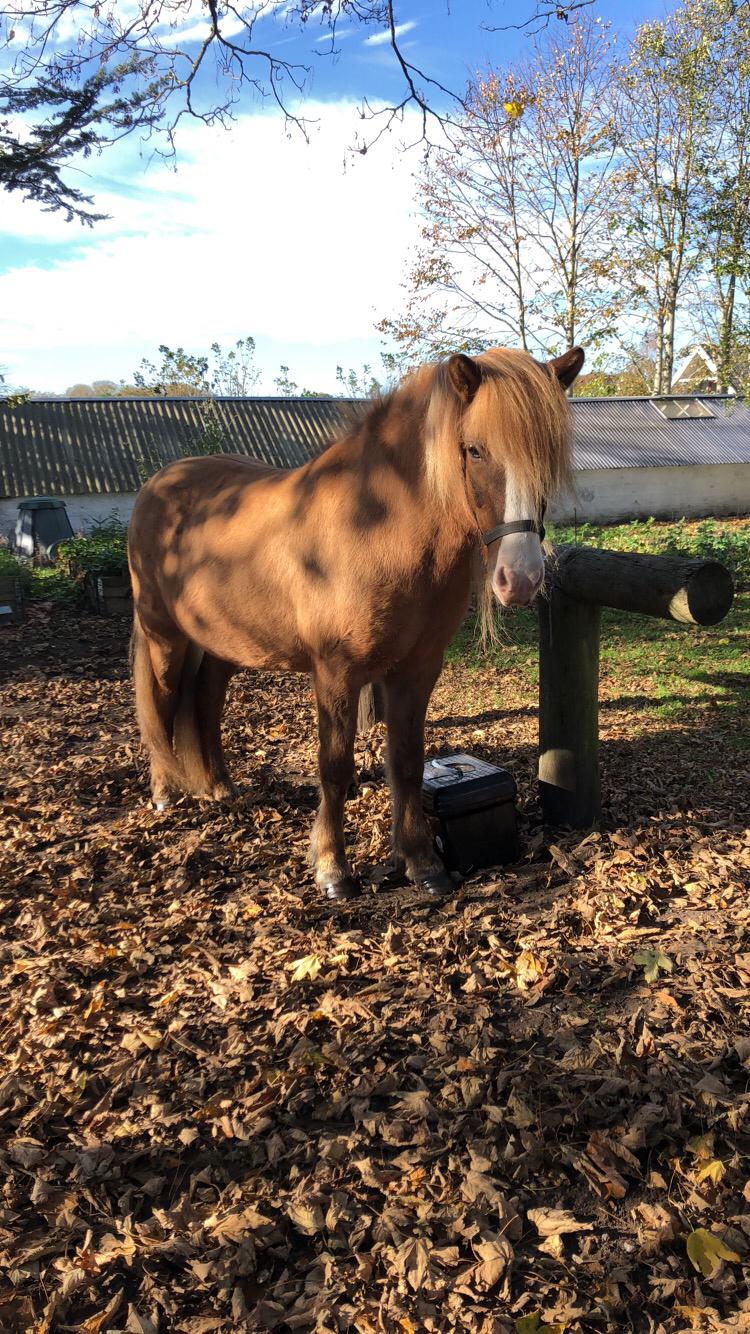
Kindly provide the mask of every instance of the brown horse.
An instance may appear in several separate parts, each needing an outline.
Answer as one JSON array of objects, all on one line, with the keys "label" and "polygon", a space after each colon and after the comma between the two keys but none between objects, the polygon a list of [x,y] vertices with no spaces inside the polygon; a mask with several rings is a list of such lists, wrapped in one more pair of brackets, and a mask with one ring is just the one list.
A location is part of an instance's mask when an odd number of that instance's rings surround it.
[{"label": "brown horse", "polygon": [[152,796],[159,809],[179,790],[222,800],[234,792],[221,750],[220,725],[228,681],[242,667],[310,672],[317,702],[321,799],[311,842],[316,881],[329,898],[349,898],[360,892],[345,855],[343,820],[346,794],[351,781],[358,695],[364,684],[380,680],[385,688],[394,853],[412,881],[438,895],[453,887],[437,856],[421,805],[425,714],[447,647],[467,608],[476,553],[483,551],[488,585],[503,605],[528,605],[543,582],[542,507],[570,478],[570,425],[565,392],[584,363],[578,348],[542,366],[526,353],[495,349],[473,359],[459,354],[413,373],[320,456],[294,471],[280,471],[237,456],[200,457],[174,462],[150,479],[138,495],[129,529],[129,556],[135,602],[133,661],[139,727],[151,761]]}]

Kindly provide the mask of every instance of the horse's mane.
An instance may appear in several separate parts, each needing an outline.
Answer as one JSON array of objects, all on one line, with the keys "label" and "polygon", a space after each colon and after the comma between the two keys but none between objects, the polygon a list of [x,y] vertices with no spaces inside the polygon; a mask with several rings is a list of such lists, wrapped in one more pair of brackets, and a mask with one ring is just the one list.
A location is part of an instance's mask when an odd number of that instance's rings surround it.
[{"label": "horse's mane", "polygon": [[426,474],[432,494],[447,508],[463,491],[460,439],[481,440],[500,464],[509,469],[532,505],[551,499],[571,483],[571,424],[568,400],[556,376],[526,352],[496,347],[473,358],[481,369],[481,383],[470,405],[466,408],[452,387],[446,362],[425,364],[410,372],[398,387],[368,403],[349,403],[338,440],[356,432],[369,443],[387,434],[402,434],[404,447],[419,447],[423,453]]}]

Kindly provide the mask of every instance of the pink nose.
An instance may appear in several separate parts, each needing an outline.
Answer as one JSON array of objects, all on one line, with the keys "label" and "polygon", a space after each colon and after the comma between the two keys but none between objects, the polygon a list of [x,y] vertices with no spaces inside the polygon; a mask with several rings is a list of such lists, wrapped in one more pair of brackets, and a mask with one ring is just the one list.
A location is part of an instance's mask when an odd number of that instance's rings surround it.
[{"label": "pink nose", "polygon": [[507,606],[526,606],[531,602],[541,586],[543,575],[542,571],[532,577],[499,564],[496,570],[493,586],[495,593],[502,605]]}]

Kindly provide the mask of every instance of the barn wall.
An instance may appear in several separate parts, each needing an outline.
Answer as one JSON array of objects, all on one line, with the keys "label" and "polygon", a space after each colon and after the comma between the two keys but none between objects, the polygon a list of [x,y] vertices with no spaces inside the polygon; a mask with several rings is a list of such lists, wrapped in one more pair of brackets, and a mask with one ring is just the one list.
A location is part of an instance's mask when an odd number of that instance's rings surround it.
[{"label": "barn wall", "polygon": [[576,471],[577,496],[551,507],[550,516],[553,521],[562,522],[583,521],[607,523],[651,516],[663,519],[717,517],[724,515],[750,514],[750,464],[728,464],[651,468],[584,470]]},{"label": "barn wall", "polygon": [[[559,522],[585,521],[605,523],[652,516],[666,519],[678,517],[696,518],[736,514],[750,514],[750,463],[662,468],[579,470],[576,474],[578,496],[550,507],[550,519]],[[85,531],[115,512],[124,523],[130,518],[136,492],[113,495],[75,495],[64,498],[74,531]],[[17,518],[17,500],[0,498],[0,534],[6,534]]]},{"label": "barn wall", "polygon": [[[74,532],[88,531],[94,524],[110,517],[114,511],[123,522],[128,522],[136,497],[136,492],[113,495],[76,495],[60,497],[64,500]],[[9,528],[14,527],[17,515],[17,499],[0,499],[0,535],[7,535]]]}]

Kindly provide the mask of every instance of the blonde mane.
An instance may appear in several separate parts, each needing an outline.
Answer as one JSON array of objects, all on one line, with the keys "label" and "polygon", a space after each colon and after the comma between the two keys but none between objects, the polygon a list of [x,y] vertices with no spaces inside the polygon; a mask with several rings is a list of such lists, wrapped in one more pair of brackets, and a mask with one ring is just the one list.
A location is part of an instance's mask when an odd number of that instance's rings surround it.
[{"label": "blonde mane", "polygon": [[450,384],[446,363],[422,368],[414,374],[414,388],[423,387],[428,395],[424,439],[426,472],[431,491],[446,509],[463,493],[460,440],[481,440],[497,462],[509,470],[536,506],[544,499],[549,500],[571,483],[571,425],[568,401],[557,378],[523,351],[494,348],[474,358],[482,370],[481,382],[472,402],[465,408]]}]

